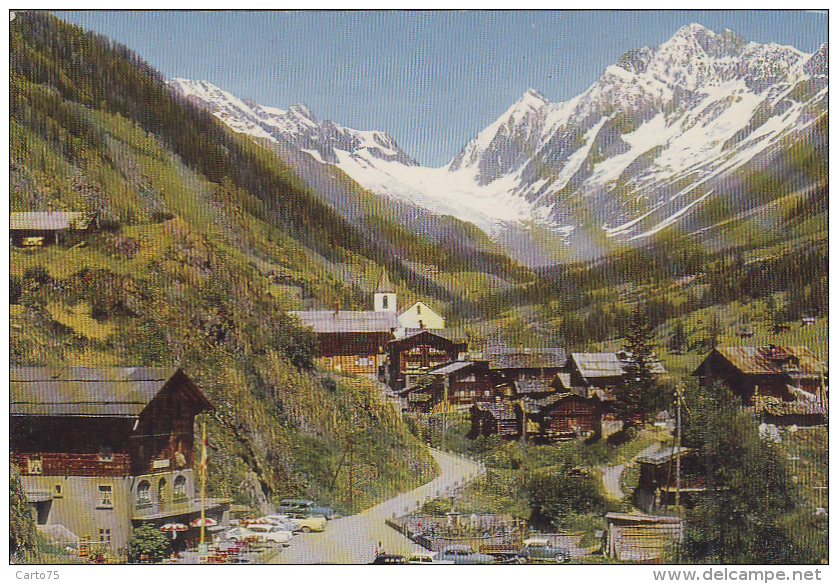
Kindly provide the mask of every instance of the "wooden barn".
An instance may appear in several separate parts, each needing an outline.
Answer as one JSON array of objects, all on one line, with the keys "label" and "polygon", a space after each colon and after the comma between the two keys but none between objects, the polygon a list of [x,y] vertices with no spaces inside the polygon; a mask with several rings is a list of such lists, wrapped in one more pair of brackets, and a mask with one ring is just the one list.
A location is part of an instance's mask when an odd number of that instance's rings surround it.
[{"label": "wooden barn", "polygon": [[10,212],[10,241],[13,246],[36,246],[52,244],[58,244],[60,235],[72,230],[85,230],[88,226],[88,221],[81,212],[64,212],[48,210],[50,211],[20,212]]},{"label": "wooden barn", "polygon": [[559,372],[563,370],[567,362],[567,353],[563,348],[541,347],[513,347],[503,344],[496,343],[485,346],[485,357],[489,363],[489,367],[508,383],[512,383],[519,380],[538,379],[551,383]]},{"label": "wooden barn", "polygon": [[[640,473],[639,483],[633,495],[636,506],[649,512],[665,506],[674,505],[678,491],[679,504],[688,507],[693,504],[695,494],[706,490],[704,461],[700,459],[694,449],[682,447],[669,447],[661,451],[638,458]],[[680,486],[677,478],[678,465],[676,458],[680,453]]]},{"label": "wooden barn", "polygon": [[[195,499],[194,455],[194,417],[213,407],[181,369],[137,367],[115,368],[78,368],[12,367],[10,387],[10,438],[11,460],[18,470],[25,491],[36,512],[39,529],[60,529],[70,533],[79,540],[102,546],[114,556],[124,555],[132,527],[147,520],[159,525],[169,522],[188,523],[200,514],[201,501]],[[230,500],[208,499],[204,505],[208,515],[220,517]]]},{"label": "wooden barn", "polygon": [[389,341],[386,346],[387,360],[385,371],[385,381],[392,390],[400,390],[406,387],[415,385],[421,376],[438,367],[458,360],[461,355],[467,351],[467,343],[460,341],[454,340],[437,332],[422,330],[413,332],[403,338]]},{"label": "wooden barn", "polygon": [[575,393],[566,392],[560,394],[556,393],[537,400],[525,398],[521,401],[522,410],[526,413],[525,420],[535,422],[535,433],[534,437],[546,441],[583,436],[599,435],[601,431],[602,408],[600,400],[596,397],[587,398]]},{"label": "wooden barn", "polygon": [[476,403],[470,408],[471,429],[467,437],[474,439],[480,436],[488,436],[494,434],[507,438],[515,438],[521,435],[521,409],[508,402],[494,402],[486,401]]},{"label": "wooden barn", "polygon": [[399,395],[407,400],[409,410],[431,412],[443,403],[447,395],[449,408],[464,409],[478,401],[494,400],[501,395],[511,399],[511,391],[509,396],[497,392],[510,391],[504,387],[496,387],[491,384],[491,374],[485,361],[456,361],[438,367],[429,371],[418,380],[417,384],[400,390]]},{"label": "wooden barn", "polygon": [[808,347],[767,345],[769,346],[715,347],[693,373],[705,387],[712,388],[715,381],[723,381],[741,398],[743,406],[750,408],[757,416],[769,423],[785,425],[810,425],[824,423],[828,410],[828,396],[826,388],[827,368]]},{"label": "wooden barn", "polygon": [[317,360],[325,368],[343,372],[377,374],[380,366],[384,364],[384,353],[387,343],[394,338],[393,333],[399,325],[394,311],[354,311],[313,310],[288,312],[299,319],[303,325],[313,329],[319,341]]},{"label": "wooden barn", "polygon": [[[630,357],[629,353],[621,352],[585,353],[572,353],[566,371],[566,375],[558,375],[564,390],[568,391],[573,390],[582,391],[589,396],[597,395],[602,401],[608,401],[613,399],[613,391],[624,384],[625,374],[625,363]],[[661,362],[656,359],[651,367],[654,375],[665,375],[666,371]]]}]

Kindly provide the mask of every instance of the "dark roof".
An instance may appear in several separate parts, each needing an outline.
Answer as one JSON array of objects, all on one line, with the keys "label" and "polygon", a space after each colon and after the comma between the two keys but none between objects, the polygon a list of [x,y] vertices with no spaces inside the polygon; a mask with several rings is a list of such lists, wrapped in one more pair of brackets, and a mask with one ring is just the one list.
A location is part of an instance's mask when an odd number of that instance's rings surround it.
[{"label": "dark roof", "polygon": [[412,346],[423,336],[437,338],[443,344],[450,344],[452,349],[456,349],[460,352],[465,351],[467,347],[466,343],[454,339],[446,334],[447,331],[440,330],[418,329],[405,329],[406,333],[404,337],[390,341],[387,345],[397,350],[403,345]]},{"label": "dark roof", "polygon": [[663,464],[675,459],[676,454],[680,453],[681,456],[695,453],[695,450],[691,448],[673,446],[654,453],[643,456],[638,458],[637,461],[641,463],[647,463],[655,465]]},{"label": "dark roof", "polygon": [[556,393],[540,399],[536,399],[525,397],[521,400],[521,404],[527,413],[537,413],[567,399],[575,398],[584,401],[588,399],[574,392],[565,392],[563,393]]},{"label": "dark roof", "polygon": [[517,380],[513,382],[516,392],[519,394],[546,393],[555,391],[551,384],[539,378],[534,379],[529,379]]},{"label": "dark roof", "polygon": [[467,340],[467,336],[463,330],[453,328],[437,329],[405,327],[404,332],[404,336],[402,340],[423,333],[430,333],[454,342],[461,343],[465,343]]},{"label": "dark roof", "polygon": [[313,310],[311,311],[288,311],[290,315],[298,317],[303,325],[313,328],[316,333],[389,333],[399,326],[395,313],[370,311],[344,311],[324,310]]},{"label": "dark roof", "polygon": [[753,375],[773,374],[799,376],[804,375],[816,376],[827,372],[827,368],[807,346],[783,346],[769,345],[764,346],[716,347],[695,371],[693,375],[702,375],[704,363],[716,353],[729,362],[737,369],[743,373]]},{"label": "dark roof", "polygon": [[458,361],[439,366],[429,371],[427,375],[444,376],[472,366],[475,363],[468,361]]},{"label": "dark roof", "polygon": [[479,402],[474,405],[478,410],[488,412],[497,420],[512,420],[517,418],[514,408],[511,404],[504,402],[499,403],[487,402]]},{"label": "dark roof", "polygon": [[546,367],[555,368],[563,367],[567,361],[567,354],[564,348],[519,348],[502,345],[490,345],[486,347],[485,356],[489,363],[491,369],[526,368],[542,368]]},{"label": "dark roof", "polygon": [[[137,417],[175,375],[179,373],[189,382],[178,368],[130,367],[96,368],[74,367],[53,368],[41,367],[11,367],[10,372],[10,414],[18,416],[70,416]],[[208,409],[213,407],[200,392],[192,386],[196,398]]]}]

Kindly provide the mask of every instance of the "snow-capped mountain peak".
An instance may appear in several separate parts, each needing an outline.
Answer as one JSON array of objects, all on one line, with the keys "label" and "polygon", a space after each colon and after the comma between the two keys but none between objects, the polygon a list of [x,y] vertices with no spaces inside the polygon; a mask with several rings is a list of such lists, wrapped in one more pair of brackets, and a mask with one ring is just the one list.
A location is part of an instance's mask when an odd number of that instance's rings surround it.
[{"label": "snow-capped mountain peak", "polygon": [[719,34],[698,24],[689,24],[659,46],[629,50],[583,93],[561,104],[531,88],[473,139],[443,168],[420,168],[386,133],[351,130],[330,122],[319,122],[305,106],[291,106],[287,112],[245,102],[205,82],[171,81],[176,90],[203,103],[234,129],[289,144],[318,161],[336,165],[363,186],[383,196],[409,201],[439,214],[449,214],[474,223],[503,241],[506,230],[543,229],[571,245],[594,241],[642,239],[677,222],[685,222],[740,183],[740,173],[769,164],[812,130],[828,109],[828,47],[825,43],[813,55],[779,44],[749,42],[728,29]]}]

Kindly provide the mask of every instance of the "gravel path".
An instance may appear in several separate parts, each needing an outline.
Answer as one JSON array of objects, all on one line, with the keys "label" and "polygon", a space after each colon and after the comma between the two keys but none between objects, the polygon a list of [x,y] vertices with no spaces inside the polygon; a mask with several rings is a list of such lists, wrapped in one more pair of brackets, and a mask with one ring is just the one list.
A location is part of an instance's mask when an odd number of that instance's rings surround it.
[{"label": "gravel path", "polygon": [[621,474],[625,471],[626,467],[634,463],[638,458],[657,452],[662,445],[658,443],[654,443],[641,451],[627,463],[624,463],[612,466],[607,466],[603,465],[598,467],[602,472],[602,479],[605,490],[608,495],[614,499],[621,500],[625,495],[621,488]]},{"label": "gravel path", "polygon": [[406,555],[415,550],[424,549],[385,524],[385,519],[406,514],[419,508],[425,501],[452,492],[485,471],[484,467],[479,463],[437,451],[430,450],[441,469],[440,476],[412,491],[401,494],[359,514],[340,518],[329,521],[325,532],[296,535],[289,546],[270,563],[289,564],[317,564],[326,563],[349,564],[365,564],[373,561],[378,541],[382,542],[386,552]]}]

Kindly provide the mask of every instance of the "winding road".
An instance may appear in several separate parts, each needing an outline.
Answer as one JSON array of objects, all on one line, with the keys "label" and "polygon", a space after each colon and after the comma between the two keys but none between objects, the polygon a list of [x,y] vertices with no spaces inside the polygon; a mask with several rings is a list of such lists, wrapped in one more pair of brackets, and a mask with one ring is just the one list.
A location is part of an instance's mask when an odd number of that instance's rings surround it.
[{"label": "winding road", "polygon": [[439,464],[441,472],[435,479],[413,490],[397,496],[358,514],[329,521],[325,532],[296,535],[288,547],[269,562],[280,564],[366,564],[374,559],[377,545],[380,540],[386,552],[407,555],[422,548],[384,523],[386,519],[406,514],[419,508],[425,501],[441,496],[450,495],[469,481],[485,472],[485,468],[479,463],[431,449],[431,453]]}]

